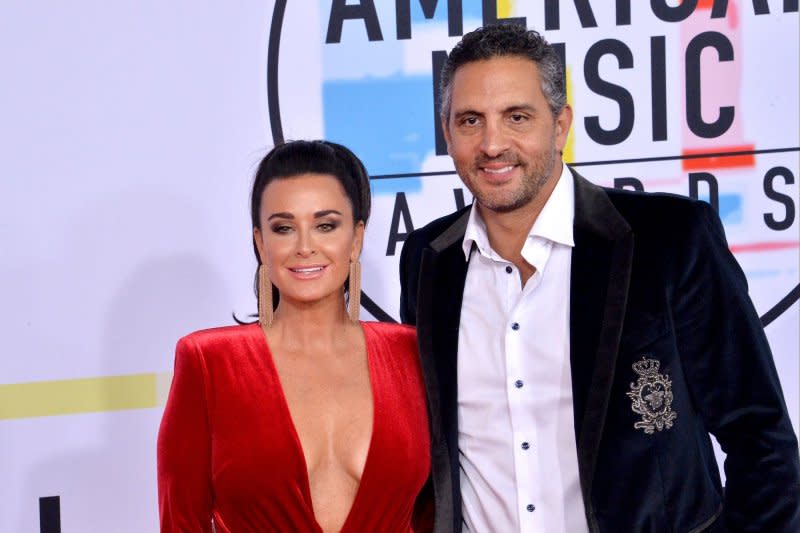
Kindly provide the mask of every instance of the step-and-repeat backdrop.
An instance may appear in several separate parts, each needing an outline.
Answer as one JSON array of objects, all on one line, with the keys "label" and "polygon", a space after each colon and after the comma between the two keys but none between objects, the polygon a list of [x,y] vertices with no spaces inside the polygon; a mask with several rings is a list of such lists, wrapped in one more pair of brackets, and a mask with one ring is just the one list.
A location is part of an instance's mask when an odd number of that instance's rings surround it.
[{"label": "step-and-repeat backdrop", "polygon": [[365,318],[398,319],[398,257],[408,231],[471,201],[448,159],[437,120],[434,95],[439,64],[464,32],[501,19],[513,19],[544,32],[564,57],[575,120],[565,159],[597,184],[682,194],[707,200],[719,210],[733,251],[748,276],[752,298],[766,326],[796,429],[798,425],[798,340],[800,125],[798,0],[608,0],[385,0],[193,2],[8,1],[0,5],[0,501],[0,531],[157,531],[155,438],[170,380],[175,340],[191,330],[231,323],[233,314],[244,318],[255,310],[248,196],[254,166],[273,143],[283,139],[326,138],[347,144],[363,158],[371,175],[375,205],[364,252]]}]

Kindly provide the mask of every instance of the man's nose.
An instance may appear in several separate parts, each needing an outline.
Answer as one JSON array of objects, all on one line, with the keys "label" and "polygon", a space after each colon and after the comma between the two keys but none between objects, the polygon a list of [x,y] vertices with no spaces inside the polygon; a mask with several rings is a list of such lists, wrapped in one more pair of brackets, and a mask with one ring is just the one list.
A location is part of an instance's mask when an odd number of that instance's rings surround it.
[{"label": "man's nose", "polygon": [[483,131],[480,148],[489,157],[496,157],[503,153],[509,148],[508,143],[508,138],[501,122],[499,121],[487,121]]}]

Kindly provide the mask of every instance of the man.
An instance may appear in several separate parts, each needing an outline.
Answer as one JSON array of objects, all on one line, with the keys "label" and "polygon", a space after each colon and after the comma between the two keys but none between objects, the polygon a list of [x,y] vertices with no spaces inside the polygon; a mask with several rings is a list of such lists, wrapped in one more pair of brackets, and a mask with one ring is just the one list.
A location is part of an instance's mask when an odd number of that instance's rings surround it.
[{"label": "man", "polygon": [[[458,173],[475,198],[473,204],[410,234],[401,257],[401,315],[404,322],[416,324],[429,399],[437,531],[532,532],[800,531],[800,470],[797,446],[768,344],[747,293],[746,279],[728,250],[721,223],[708,204],[671,195],[609,190],[594,186],[560,161],[573,114],[566,102],[562,68],[556,53],[539,34],[514,25],[484,27],[464,36],[444,65],[441,84],[442,120],[447,146]],[[725,490],[722,486],[708,432],[716,437],[727,454]]]}]

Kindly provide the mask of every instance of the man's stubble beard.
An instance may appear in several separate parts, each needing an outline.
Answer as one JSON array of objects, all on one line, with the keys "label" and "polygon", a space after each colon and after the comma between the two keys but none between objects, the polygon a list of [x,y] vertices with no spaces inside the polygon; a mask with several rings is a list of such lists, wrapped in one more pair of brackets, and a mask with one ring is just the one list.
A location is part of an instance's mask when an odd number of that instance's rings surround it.
[{"label": "man's stubble beard", "polygon": [[505,154],[496,158],[480,158],[473,162],[472,166],[468,171],[456,165],[456,169],[462,181],[470,191],[481,207],[499,213],[508,213],[519,209],[529,204],[537,197],[548,182],[555,166],[556,158],[559,152],[555,147],[554,139],[546,161],[534,157],[530,170],[527,174],[523,174],[522,179],[517,189],[510,191],[510,197],[500,198],[493,198],[488,194],[484,194],[475,186],[470,173],[473,169],[477,174],[479,164],[490,161],[519,162],[519,158],[514,155],[510,158]]}]

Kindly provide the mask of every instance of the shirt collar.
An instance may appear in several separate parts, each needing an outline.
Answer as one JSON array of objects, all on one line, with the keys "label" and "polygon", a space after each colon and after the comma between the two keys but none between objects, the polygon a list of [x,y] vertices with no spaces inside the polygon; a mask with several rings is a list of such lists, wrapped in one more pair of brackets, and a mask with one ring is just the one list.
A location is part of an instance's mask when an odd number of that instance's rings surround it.
[{"label": "shirt collar", "polygon": [[496,255],[489,244],[488,235],[484,221],[478,212],[477,206],[473,199],[462,245],[462,249],[466,260],[468,261],[470,256],[473,244],[481,254],[489,258],[495,258]]},{"label": "shirt collar", "polygon": [[[566,164],[562,164],[562,171],[554,188],[533,225],[528,235],[528,240],[538,238],[568,246],[574,247],[573,229],[574,211],[574,188],[572,176]],[[479,213],[474,201],[470,213],[462,245],[462,249],[466,260],[469,260],[470,255],[473,244],[481,254],[490,259],[497,260],[504,260],[490,247],[486,226]]]},{"label": "shirt collar", "polygon": [[574,211],[574,182],[571,173],[566,165],[562,163],[562,172],[556,185],[533,225],[528,237],[540,237],[558,244],[574,247],[573,231]]}]

